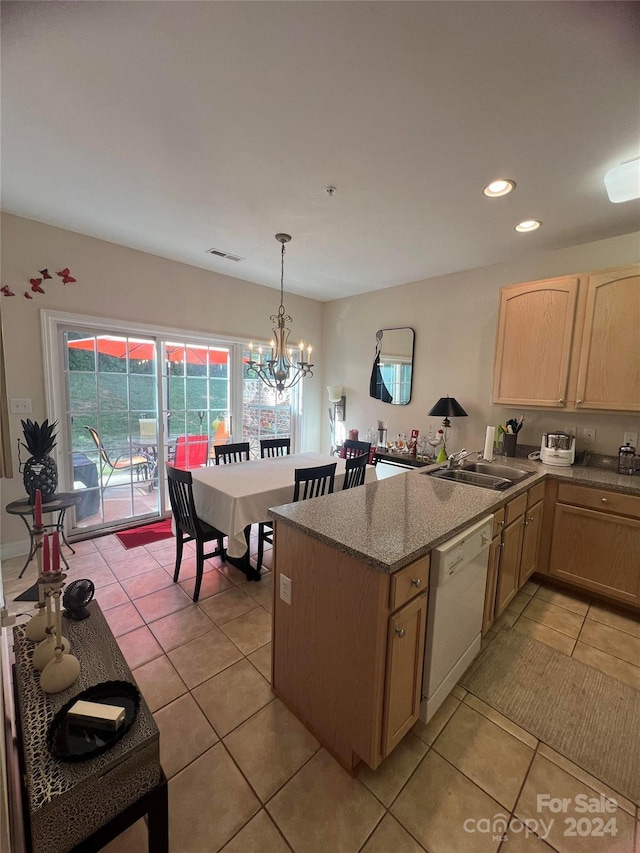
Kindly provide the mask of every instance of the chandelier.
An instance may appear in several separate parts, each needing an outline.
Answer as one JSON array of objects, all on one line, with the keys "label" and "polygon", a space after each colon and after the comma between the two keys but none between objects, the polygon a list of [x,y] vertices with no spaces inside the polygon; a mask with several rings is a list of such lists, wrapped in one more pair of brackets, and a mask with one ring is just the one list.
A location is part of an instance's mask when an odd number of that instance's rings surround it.
[{"label": "chandelier", "polygon": [[291,236],[280,232],[274,236],[281,245],[281,297],[278,312],[270,317],[273,327],[274,338],[270,343],[270,358],[263,351],[263,347],[259,346],[255,352],[252,343],[249,344],[249,352],[248,373],[258,377],[265,385],[276,390],[281,394],[286,389],[294,387],[302,378],[313,375],[310,361],[312,346],[306,346],[306,361],[304,341],[300,341],[298,348],[288,347],[288,339],[291,330],[287,324],[292,324],[292,319],[286,312],[283,304],[285,244],[291,240]]}]

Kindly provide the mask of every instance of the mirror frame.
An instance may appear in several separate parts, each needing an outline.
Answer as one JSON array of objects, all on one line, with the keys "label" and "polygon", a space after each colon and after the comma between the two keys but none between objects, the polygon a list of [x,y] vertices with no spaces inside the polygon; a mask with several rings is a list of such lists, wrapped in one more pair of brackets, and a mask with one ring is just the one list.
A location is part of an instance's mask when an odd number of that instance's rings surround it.
[{"label": "mirror frame", "polygon": [[[394,327],[379,329],[376,333],[376,349],[373,368],[372,377],[370,384],[370,396],[390,405],[407,405],[411,402],[412,393],[415,346],[415,330],[410,327]],[[379,361],[384,358],[384,332],[398,332],[396,331],[409,332],[411,336],[410,358],[408,362],[411,366],[411,374],[409,382],[408,399],[402,402],[388,401],[383,399],[377,394],[371,392],[374,385],[374,373],[379,367]]]}]

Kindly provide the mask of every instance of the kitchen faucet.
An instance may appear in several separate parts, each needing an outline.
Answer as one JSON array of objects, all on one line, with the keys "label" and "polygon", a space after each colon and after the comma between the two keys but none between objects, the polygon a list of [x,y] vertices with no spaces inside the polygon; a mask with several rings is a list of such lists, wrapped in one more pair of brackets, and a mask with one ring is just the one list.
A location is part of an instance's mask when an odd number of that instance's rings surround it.
[{"label": "kitchen faucet", "polygon": [[463,460],[474,453],[477,453],[478,458],[482,458],[482,451],[467,451],[463,448],[462,450],[455,454],[451,454],[448,458],[446,467],[450,469],[460,465]]}]

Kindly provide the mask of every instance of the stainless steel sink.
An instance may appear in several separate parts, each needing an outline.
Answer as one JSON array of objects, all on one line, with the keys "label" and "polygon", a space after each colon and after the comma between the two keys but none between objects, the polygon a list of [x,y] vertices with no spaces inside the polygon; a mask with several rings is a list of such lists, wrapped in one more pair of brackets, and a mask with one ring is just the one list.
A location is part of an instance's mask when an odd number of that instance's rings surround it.
[{"label": "stainless steel sink", "polygon": [[512,485],[519,482],[527,477],[532,475],[532,472],[493,462],[472,462],[462,461],[461,470],[480,474],[484,474],[509,480]]},{"label": "stainless steel sink", "polygon": [[488,474],[475,472],[461,468],[446,469],[446,468],[429,472],[429,475],[441,479],[463,483],[495,490],[503,490],[510,487],[513,484],[511,480]]}]

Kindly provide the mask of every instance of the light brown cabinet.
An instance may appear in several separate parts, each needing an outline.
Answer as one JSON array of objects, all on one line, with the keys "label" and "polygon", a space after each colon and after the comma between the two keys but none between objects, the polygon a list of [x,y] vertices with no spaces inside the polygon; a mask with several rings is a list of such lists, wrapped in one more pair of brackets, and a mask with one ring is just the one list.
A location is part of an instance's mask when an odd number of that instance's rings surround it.
[{"label": "light brown cabinet", "polygon": [[519,284],[502,288],[500,296],[492,401],[497,404],[513,406],[532,406],[577,411],[581,410],[640,411],[640,266],[635,266],[592,274]]},{"label": "light brown cabinet", "polygon": [[557,491],[549,566],[549,574],[576,587],[636,606],[640,606],[640,497],[577,485],[560,483]]},{"label": "light brown cabinet", "polygon": [[[277,695],[347,769],[353,769],[362,761],[374,770],[418,719],[424,658],[430,554],[423,557],[393,574],[385,574],[287,524],[278,523],[275,541],[274,576],[274,626],[272,652],[272,685]],[[281,573],[291,580],[291,605],[283,601],[278,594]]]}]

